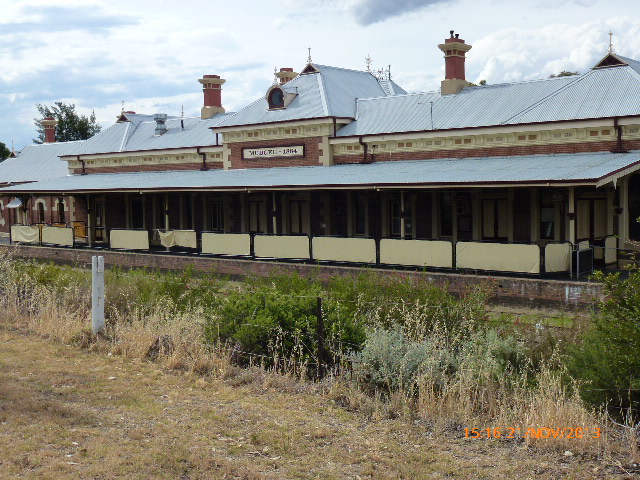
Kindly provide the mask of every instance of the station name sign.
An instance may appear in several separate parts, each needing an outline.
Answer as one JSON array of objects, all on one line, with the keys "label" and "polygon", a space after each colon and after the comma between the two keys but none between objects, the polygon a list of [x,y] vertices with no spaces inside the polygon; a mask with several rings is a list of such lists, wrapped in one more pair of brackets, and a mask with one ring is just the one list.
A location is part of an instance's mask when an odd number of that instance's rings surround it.
[{"label": "station name sign", "polygon": [[304,145],[298,145],[296,146],[268,147],[269,148],[242,148],[242,155],[243,159],[275,158],[276,157],[300,157],[304,156]]}]

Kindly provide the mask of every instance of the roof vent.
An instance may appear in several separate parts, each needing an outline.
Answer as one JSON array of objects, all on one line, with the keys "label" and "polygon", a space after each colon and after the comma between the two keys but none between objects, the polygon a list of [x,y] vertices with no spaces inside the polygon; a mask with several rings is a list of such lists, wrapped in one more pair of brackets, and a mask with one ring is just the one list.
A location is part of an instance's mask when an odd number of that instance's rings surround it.
[{"label": "roof vent", "polygon": [[164,134],[168,130],[165,124],[165,123],[167,119],[167,114],[161,113],[157,113],[153,115],[153,117],[156,123],[155,136],[160,136]]}]

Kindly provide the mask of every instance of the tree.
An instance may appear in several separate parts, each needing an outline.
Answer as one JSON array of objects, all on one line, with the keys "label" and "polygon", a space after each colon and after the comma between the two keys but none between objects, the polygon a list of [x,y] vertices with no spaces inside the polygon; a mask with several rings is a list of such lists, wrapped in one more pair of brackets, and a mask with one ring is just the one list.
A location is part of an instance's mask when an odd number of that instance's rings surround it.
[{"label": "tree", "polygon": [[626,279],[622,279],[619,273],[607,275],[597,271],[593,278],[603,283],[605,298],[599,305],[599,314],[595,318],[590,328],[583,337],[580,344],[569,350],[569,370],[581,383],[581,394],[585,400],[595,405],[607,406],[612,414],[618,418],[623,417],[628,412],[637,415],[640,410],[640,329],[640,270],[634,268]]},{"label": "tree", "polygon": [[74,104],[66,104],[62,102],[57,102],[52,106],[37,104],[36,107],[40,115],[39,117],[34,119],[34,123],[39,137],[33,141],[36,143],[43,143],[45,140],[44,128],[42,124],[43,119],[49,117],[56,119],[58,123],[55,130],[56,137],[56,141],[63,141],[85,140],[95,135],[101,130],[101,126],[96,122],[95,113],[93,113],[88,117],[81,115],[76,112]]},{"label": "tree", "polygon": [[562,71],[558,74],[552,74],[548,77],[551,78],[553,78],[571,76],[578,75],[578,72],[564,71]]},{"label": "tree", "polygon": [[11,152],[6,146],[4,143],[0,142],[0,162],[4,161],[7,157],[8,158],[11,153]]}]

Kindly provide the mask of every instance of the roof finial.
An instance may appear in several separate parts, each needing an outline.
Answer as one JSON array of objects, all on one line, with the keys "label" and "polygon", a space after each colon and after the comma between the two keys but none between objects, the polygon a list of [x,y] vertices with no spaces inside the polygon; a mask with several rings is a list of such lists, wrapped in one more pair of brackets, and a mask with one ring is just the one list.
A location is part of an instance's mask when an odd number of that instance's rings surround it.
[{"label": "roof finial", "polygon": [[614,50],[612,42],[612,38],[613,34],[611,30],[610,29],[609,36],[609,42],[608,53],[610,54],[614,53]]},{"label": "roof finial", "polygon": [[307,63],[310,64],[312,63],[311,51],[311,47],[308,47],[308,56]]},{"label": "roof finial", "polygon": [[371,67],[373,60],[370,56],[371,55],[367,55],[367,57],[365,57],[366,71],[370,73],[371,73]]},{"label": "roof finial", "polygon": [[125,109],[124,104],[125,103],[123,99],[121,102],[122,107],[121,105],[121,114],[124,114]]}]

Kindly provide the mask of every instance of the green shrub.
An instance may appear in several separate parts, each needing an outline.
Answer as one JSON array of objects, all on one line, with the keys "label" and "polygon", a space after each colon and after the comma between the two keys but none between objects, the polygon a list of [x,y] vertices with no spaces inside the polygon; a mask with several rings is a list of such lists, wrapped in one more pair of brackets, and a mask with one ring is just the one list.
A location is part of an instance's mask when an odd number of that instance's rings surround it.
[{"label": "green shrub", "polygon": [[436,329],[453,342],[457,342],[471,334],[484,324],[487,316],[486,302],[491,290],[485,286],[473,287],[460,297],[450,293],[444,288],[435,285],[424,277],[410,277],[402,278],[394,276],[382,277],[371,272],[365,272],[356,277],[333,277],[328,288],[330,297],[341,301],[348,316],[359,319],[371,329],[391,329],[402,327],[406,335],[415,340],[419,340],[428,336]]},{"label": "green shrub", "polygon": [[619,273],[607,275],[597,274],[596,279],[603,282],[606,299],[600,303],[600,312],[595,318],[591,327],[584,336],[580,344],[569,350],[568,370],[575,378],[582,381],[581,395],[583,399],[594,405],[605,405],[618,416],[627,409],[637,412],[640,408],[640,272],[636,270],[631,272],[627,279],[621,279]]},{"label": "green shrub", "polygon": [[418,378],[423,375],[428,375],[435,379],[444,380],[445,376],[455,370],[456,366],[455,358],[447,348],[434,339],[423,340],[419,342],[411,341],[400,327],[392,330],[377,329],[369,335],[361,352],[352,357],[353,370],[358,383],[370,392],[376,391],[388,394],[399,391],[411,395],[414,391]]},{"label": "green shrub", "polygon": [[[205,327],[205,338],[208,343],[229,343],[243,352],[245,363],[254,355],[260,355],[266,365],[273,365],[275,358],[305,362],[317,362],[318,356],[317,327],[317,296],[326,297],[321,284],[298,276],[294,274],[248,279],[244,289],[227,293],[214,317],[210,319]],[[364,330],[335,299],[327,298],[323,301],[324,341],[326,348],[334,357],[325,361],[336,362],[344,353],[359,349],[364,339]]]}]

